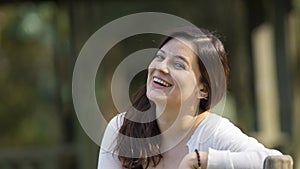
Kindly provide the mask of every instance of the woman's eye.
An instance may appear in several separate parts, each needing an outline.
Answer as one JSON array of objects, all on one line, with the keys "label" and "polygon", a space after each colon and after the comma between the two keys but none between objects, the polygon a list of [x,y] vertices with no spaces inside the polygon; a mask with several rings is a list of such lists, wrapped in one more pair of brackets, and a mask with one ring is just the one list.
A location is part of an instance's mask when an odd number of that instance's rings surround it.
[{"label": "woman's eye", "polygon": [[154,57],[159,60],[164,60],[164,56],[158,54]]},{"label": "woman's eye", "polygon": [[185,69],[185,65],[183,63],[179,62],[175,62],[174,65],[176,68]]}]

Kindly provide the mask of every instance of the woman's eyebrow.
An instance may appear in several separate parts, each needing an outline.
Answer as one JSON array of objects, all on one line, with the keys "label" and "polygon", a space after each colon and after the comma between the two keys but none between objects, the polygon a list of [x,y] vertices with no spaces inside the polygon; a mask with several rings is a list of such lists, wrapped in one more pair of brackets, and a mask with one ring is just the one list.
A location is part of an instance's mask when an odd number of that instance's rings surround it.
[{"label": "woman's eyebrow", "polygon": [[162,49],[160,49],[156,52],[162,52],[163,54],[167,53]]},{"label": "woman's eyebrow", "polygon": [[187,64],[189,65],[189,63],[185,57],[184,56],[176,55],[175,57],[183,61]]},{"label": "woman's eyebrow", "polygon": [[[177,55],[174,56],[174,57],[179,59],[183,61],[187,64],[189,64],[188,60],[183,56]],[[158,52],[160,52],[164,54],[168,53],[162,49],[159,49]]]}]

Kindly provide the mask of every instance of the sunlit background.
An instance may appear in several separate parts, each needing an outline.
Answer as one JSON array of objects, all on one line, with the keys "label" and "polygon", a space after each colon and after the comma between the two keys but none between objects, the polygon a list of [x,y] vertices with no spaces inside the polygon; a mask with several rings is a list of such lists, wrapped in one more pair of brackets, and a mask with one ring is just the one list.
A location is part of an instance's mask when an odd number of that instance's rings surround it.
[{"label": "sunlit background", "polygon": [[[88,38],[103,25],[115,19],[132,13],[152,11],[168,13],[184,18],[198,26],[209,29],[219,36],[224,43],[229,55],[230,75],[226,107],[224,115],[229,118],[246,133],[256,138],[270,148],[276,148],[293,157],[294,161],[294,168],[300,169],[300,122],[300,55],[300,0],[212,0],[146,1],[130,0],[126,1],[116,0],[95,2],[91,0],[81,2],[58,0],[54,1],[29,0],[0,1],[0,169],[89,169],[96,168],[99,148],[85,133],[78,122],[72,103],[72,75],[75,62],[81,48]],[[117,113],[112,101],[110,91],[111,74],[120,61],[134,51],[145,48],[156,47],[159,43],[159,36],[146,34],[128,38],[114,46],[105,58],[104,62],[98,72],[96,82],[96,88],[98,103],[108,120]],[[137,79],[143,79],[144,75],[140,75]]]}]

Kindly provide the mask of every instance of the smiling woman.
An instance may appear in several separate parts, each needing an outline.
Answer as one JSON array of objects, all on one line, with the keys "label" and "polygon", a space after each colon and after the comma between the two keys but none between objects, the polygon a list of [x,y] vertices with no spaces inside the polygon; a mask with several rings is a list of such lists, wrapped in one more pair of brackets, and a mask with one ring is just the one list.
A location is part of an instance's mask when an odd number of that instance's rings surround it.
[{"label": "smiling woman", "polygon": [[205,29],[181,28],[164,39],[148,68],[147,84],[139,90],[130,109],[112,119],[107,128],[101,146],[98,168],[112,168],[117,169],[126,168],[135,169],[139,168],[174,169],[214,168],[263,168],[263,160],[269,155],[280,155],[280,151],[268,149],[254,139],[244,134],[228,120],[210,112],[213,107],[224,98],[226,91],[226,86],[228,73],[227,56],[221,41]]},{"label": "smiling woman", "polygon": [[[167,43],[158,51],[156,56],[153,60],[149,66],[148,72],[147,89],[147,97],[151,100],[157,105],[162,101],[155,98],[161,96],[161,92],[163,92],[167,98],[168,104],[179,105],[181,100],[185,100],[190,96],[193,89],[196,91],[203,91],[203,85],[197,83],[200,76],[200,72],[197,63],[196,59],[197,57],[188,45],[183,44],[180,40],[172,39]],[[168,88],[166,85],[163,84],[168,84]],[[159,93],[156,95],[157,91]],[[194,99],[197,100],[197,98]]]}]

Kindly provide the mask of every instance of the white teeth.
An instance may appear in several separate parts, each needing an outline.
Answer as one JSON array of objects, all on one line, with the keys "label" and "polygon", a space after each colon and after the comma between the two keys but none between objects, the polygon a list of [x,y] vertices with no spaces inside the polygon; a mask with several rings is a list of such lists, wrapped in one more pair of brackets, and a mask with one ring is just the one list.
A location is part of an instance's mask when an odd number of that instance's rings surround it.
[{"label": "white teeth", "polygon": [[172,85],[162,80],[155,77],[154,76],[153,81],[161,84],[163,84],[161,85],[168,87]]}]

